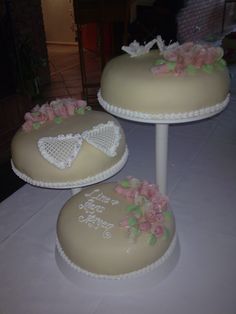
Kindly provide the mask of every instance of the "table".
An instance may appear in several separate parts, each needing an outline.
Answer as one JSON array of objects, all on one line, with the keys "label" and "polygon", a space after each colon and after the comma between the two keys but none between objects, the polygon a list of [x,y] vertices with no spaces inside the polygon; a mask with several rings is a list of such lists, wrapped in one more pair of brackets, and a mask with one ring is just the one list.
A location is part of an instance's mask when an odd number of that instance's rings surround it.
[{"label": "table", "polygon": [[[178,263],[169,276],[154,287],[139,293],[123,295],[99,295],[88,292],[68,281],[59,270],[56,264],[54,255],[55,249],[56,223],[59,211],[63,205],[71,196],[71,191],[37,188],[27,184],[0,204],[0,314],[48,313],[53,314],[97,314],[140,313],[181,314],[185,313],[198,314],[236,314],[235,292],[236,288],[236,195],[235,191],[236,181],[236,90],[233,76],[230,103],[222,113],[211,118],[196,122],[169,126],[168,195],[175,215],[181,251]],[[155,152],[154,148],[155,138],[155,125],[121,120],[122,125],[126,133],[130,156],[126,165],[121,171],[108,181],[118,180],[127,175],[134,175],[142,179],[155,180]],[[142,148],[138,145],[140,137],[144,139]]]}]

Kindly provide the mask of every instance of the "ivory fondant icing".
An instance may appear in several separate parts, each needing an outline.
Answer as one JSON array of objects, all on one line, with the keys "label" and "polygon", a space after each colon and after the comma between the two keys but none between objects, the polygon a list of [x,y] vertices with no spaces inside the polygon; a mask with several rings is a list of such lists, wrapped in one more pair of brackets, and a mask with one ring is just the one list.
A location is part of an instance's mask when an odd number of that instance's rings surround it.
[{"label": "ivory fondant icing", "polygon": [[222,62],[216,63],[210,67],[194,68],[194,71],[187,71],[178,75],[174,72],[155,74],[154,71],[157,60],[162,60],[163,57],[158,50],[153,50],[145,54],[134,57],[124,54],[113,59],[107,63],[102,74],[99,100],[102,106],[108,111],[124,118],[126,117],[126,110],[128,119],[135,120],[150,122],[165,122],[169,123],[174,122],[188,121],[204,118],[220,111],[225,107],[228,101],[229,87],[229,74],[227,68]]},{"label": "ivory fondant icing", "polygon": [[124,133],[118,121],[113,117],[105,112],[92,111],[87,111],[82,114],[75,114],[61,119],[59,124],[55,119],[44,123],[40,123],[40,126],[29,130],[19,129],[13,138],[11,147],[12,153],[12,163],[13,169],[17,175],[27,182],[35,185],[54,188],[71,187],[95,183],[114,174],[122,168],[126,162],[128,153]]},{"label": "ivory fondant icing", "polygon": [[174,217],[166,202],[165,198],[161,196],[159,192],[155,192],[153,186],[146,183],[139,188],[117,187],[117,183],[101,183],[94,186],[88,187],[84,189],[68,201],[62,209],[58,218],[57,227],[58,249],[64,259],[75,268],[78,270],[95,277],[109,278],[110,276],[115,279],[129,276],[153,269],[154,265],[157,265],[163,262],[162,258],[166,253],[166,257],[170,255],[174,248],[176,240],[175,225]]}]

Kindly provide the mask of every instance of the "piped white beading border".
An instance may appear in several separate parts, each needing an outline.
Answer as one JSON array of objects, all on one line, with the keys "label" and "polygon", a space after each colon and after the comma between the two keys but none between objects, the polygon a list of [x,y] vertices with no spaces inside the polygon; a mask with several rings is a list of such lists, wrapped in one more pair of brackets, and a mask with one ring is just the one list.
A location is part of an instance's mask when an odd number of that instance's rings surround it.
[{"label": "piped white beading border", "polygon": [[18,170],[15,166],[13,162],[11,159],[11,163],[12,169],[17,176],[26,182],[33,185],[41,187],[50,188],[62,189],[69,188],[73,188],[82,187],[100,182],[105,180],[109,178],[121,170],[127,161],[128,157],[128,149],[126,145],[125,151],[121,159],[114,165],[110,168],[94,176],[88,177],[87,178],[76,181],[70,182],[69,181],[63,182],[47,182],[35,180],[23,173]]},{"label": "piped white beading border", "polygon": [[[147,274],[149,272],[159,268],[162,265],[171,257],[175,250],[177,251],[176,254],[175,259],[178,259],[179,253],[179,249],[177,246],[179,245],[178,240],[178,239],[176,232],[167,250],[162,257],[161,257],[156,261],[153,263],[139,270],[119,275],[113,275],[99,274],[93,273],[81,268],[72,262],[67,256],[63,250],[57,237],[56,240],[56,248],[59,254],[60,258],[62,258],[70,268],[74,270],[74,275],[81,273],[94,279],[107,280],[115,280],[117,281],[137,278],[141,275]],[[66,271],[64,268],[63,270],[64,274]]]},{"label": "piped white beading border", "polygon": [[101,93],[101,89],[97,93],[98,100],[101,105],[105,110],[114,115],[128,120],[143,122],[148,123],[164,123],[168,124],[195,121],[210,117],[222,111],[226,107],[228,103],[230,98],[230,94],[228,94],[224,101],[215,105],[196,110],[188,112],[178,113],[166,113],[154,114],[137,111],[133,111],[129,110],[110,104],[103,99]]}]

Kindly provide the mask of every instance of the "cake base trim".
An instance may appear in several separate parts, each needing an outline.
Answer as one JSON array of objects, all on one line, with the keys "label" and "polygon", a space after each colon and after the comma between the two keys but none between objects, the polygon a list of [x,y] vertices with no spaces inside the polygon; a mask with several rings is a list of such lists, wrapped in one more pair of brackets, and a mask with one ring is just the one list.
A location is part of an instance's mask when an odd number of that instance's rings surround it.
[{"label": "cake base trim", "polygon": [[11,159],[11,163],[12,169],[17,176],[21,179],[30,184],[41,187],[50,188],[62,189],[69,188],[73,188],[82,187],[100,182],[109,178],[121,170],[127,161],[128,157],[128,150],[127,145],[124,153],[121,159],[114,165],[108,169],[100,173],[93,176],[82,179],[76,181],[68,182],[70,181],[64,182],[47,182],[35,180],[18,170],[15,166],[13,162]]},{"label": "cake base trim", "polygon": [[135,278],[146,273],[151,271],[159,267],[166,262],[166,261],[173,253],[174,252],[178,242],[178,238],[176,234],[176,232],[167,250],[166,251],[158,260],[151,264],[138,270],[118,275],[113,275],[99,274],[93,273],[81,268],[73,263],[67,256],[63,250],[57,237],[56,242],[56,247],[58,252],[67,264],[77,272],[82,273],[86,275],[95,279],[116,280],[124,280],[131,278]]},{"label": "cake base trim", "polygon": [[226,107],[228,103],[230,98],[230,94],[228,94],[224,101],[215,105],[196,110],[188,112],[172,113],[164,113],[154,114],[137,111],[134,111],[126,109],[110,104],[104,100],[101,94],[101,89],[97,93],[98,100],[101,106],[108,112],[122,118],[129,120],[142,122],[149,123],[165,123],[169,124],[174,123],[180,123],[200,120],[206,118],[213,116],[220,112]]},{"label": "cake base trim", "polygon": [[80,268],[72,262],[70,260],[65,254],[60,245],[60,244],[57,238],[55,249],[55,257],[56,263],[59,269],[64,276],[78,287],[91,293],[116,295],[119,294],[130,294],[154,287],[166,278],[175,267],[179,259],[180,253],[180,248],[178,236],[175,234],[169,247],[163,256],[155,262],[139,270],[127,274],[123,274],[119,276],[100,275],[89,272]]}]

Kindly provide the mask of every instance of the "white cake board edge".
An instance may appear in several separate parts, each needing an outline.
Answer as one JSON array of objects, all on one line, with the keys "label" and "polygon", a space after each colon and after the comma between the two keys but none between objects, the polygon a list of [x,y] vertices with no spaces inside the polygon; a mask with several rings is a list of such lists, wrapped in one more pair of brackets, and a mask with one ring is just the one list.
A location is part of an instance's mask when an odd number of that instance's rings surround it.
[{"label": "white cake board edge", "polygon": [[[28,183],[32,185],[45,188],[64,189],[75,189],[79,188],[98,183],[107,179],[118,173],[125,165],[128,159],[129,151],[128,152],[128,147],[126,146],[124,153],[120,160],[114,165],[100,173],[96,174],[96,175],[75,181],[69,182],[70,181],[60,182],[47,182],[35,180],[18,170],[14,164],[13,160],[11,160],[11,166],[14,173],[21,179],[27,183]],[[78,192],[72,192],[76,194]]]},{"label": "white cake board edge", "polygon": [[147,123],[158,124],[156,123],[167,124],[174,124],[183,123],[201,120],[207,118],[209,118],[219,113],[224,110],[229,102],[230,94],[227,95],[225,99],[221,102],[214,105],[207,106],[203,104],[201,109],[191,111],[174,113],[156,113],[158,114],[153,113],[137,111],[130,110],[122,108],[115,104],[111,104],[106,101],[102,96],[100,88],[97,94],[97,98],[101,106],[108,112],[120,118],[133,121]]},{"label": "white cake board edge", "polygon": [[143,291],[154,287],[163,281],[172,271],[175,267],[179,259],[180,253],[180,246],[178,236],[175,235],[167,251],[161,258],[163,262],[159,263],[156,267],[152,267],[155,263],[145,268],[145,271],[137,271],[135,275],[114,279],[115,275],[110,278],[106,277],[98,277],[86,274],[85,272],[81,271],[74,264],[75,268],[71,266],[72,263],[66,259],[57,244],[55,250],[55,257],[56,263],[61,272],[68,280],[76,285],[79,289],[93,294],[123,295],[131,294]]}]

